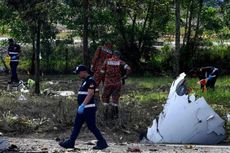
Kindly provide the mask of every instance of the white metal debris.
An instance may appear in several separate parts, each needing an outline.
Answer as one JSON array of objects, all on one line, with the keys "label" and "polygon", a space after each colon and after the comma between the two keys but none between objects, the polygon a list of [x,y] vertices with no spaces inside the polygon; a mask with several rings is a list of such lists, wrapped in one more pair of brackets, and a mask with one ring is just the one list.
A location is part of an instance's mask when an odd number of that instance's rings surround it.
[{"label": "white metal debris", "polygon": [[61,96],[71,96],[76,94],[72,91],[57,91],[57,94]]},{"label": "white metal debris", "polygon": [[10,145],[9,141],[4,139],[1,137],[0,138],[0,150],[1,152],[7,150],[10,146]]},{"label": "white metal debris", "polygon": [[170,90],[167,101],[162,112],[160,113],[159,118],[153,120],[152,127],[148,128],[147,137],[151,142],[156,143],[167,143],[200,144],[216,144],[222,141],[226,137],[225,132],[224,125],[224,121],[207,103],[203,97],[196,99],[194,94],[191,95],[187,94],[187,89],[184,80],[186,74],[182,73],[172,84]]}]

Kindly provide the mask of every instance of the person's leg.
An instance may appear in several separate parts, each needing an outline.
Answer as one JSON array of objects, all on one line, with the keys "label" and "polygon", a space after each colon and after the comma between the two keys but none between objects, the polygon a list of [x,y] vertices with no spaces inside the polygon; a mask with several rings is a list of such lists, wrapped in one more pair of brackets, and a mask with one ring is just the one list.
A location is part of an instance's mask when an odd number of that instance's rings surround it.
[{"label": "person's leg", "polygon": [[94,98],[96,102],[99,102],[100,100],[100,93],[99,89],[101,80],[102,80],[102,75],[101,77],[100,71],[96,70],[98,71],[95,71],[94,76],[93,76],[96,83],[96,86]]},{"label": "person's leg", "polygon": [[75,141],[77,138],[79,134],[81,128],[85,120],[84,113],[82,114],[77,114],[75,120],[72,132],[69,139],[68,139],[64,141],[59,143],[59,145],[65,148],[74,148],[75,142]]},{"label": "person's leg", "polygon": [[15,66],[15,82],[17,82],[18,84],[19,80],[17,74],[18,61],[17,63],[16,61]]},{"label": "person's leg", "polygon": [[96,147],[93,149],[103,149],[108,147],[106,140],[104,139],[101,133],[97,127],[96,124],[96,107],[92,107],[94,108],[86,108],[85,111],[86,123],[88,127],[89,130],[94,134],[98,141]]},{"label": "person's leg", "polygon": [[10,62],[11,75],[11,79],[10,83],[13,83],[14,79],[14,66],[13,62]]},{"label": "person's leg", "polygon": [[77,116],[76,116],[72,132],[70,136],[70,140],[75,141],[77,138],[80,132],[80,130],[83,124],[84,124],[85,118],[84,116],[85,114],[86,113],[80,114],[77,113]]},{"label": "person's leg", "polygon": [[10,63],[11,71],[11,82],[19,82],[17,75],[17,70],[18,62],[12,62]]},{"label": "person's leg", "polygon": [[206,84],[207,88],[210,88],[214,90],[215,87],[216,77],[215,77],[210,80],[208,80],[207,85]]},{"label": "person's leg", "polygon": [[102,99],[104,108],[104,119],[107,120],[109,115],[109,103],[112,90],[111,86],[109,85],[105,85],[102,95]]},{"label": "person's leg", "polygon": [[115,86],[114,85],[114,90],[112,94],[112,116],[113,114],[112,119],[117,119],[119,116],[118,117],[119,113],[118,107],[120,95],[121,89],[121,85],[120,84]]}]

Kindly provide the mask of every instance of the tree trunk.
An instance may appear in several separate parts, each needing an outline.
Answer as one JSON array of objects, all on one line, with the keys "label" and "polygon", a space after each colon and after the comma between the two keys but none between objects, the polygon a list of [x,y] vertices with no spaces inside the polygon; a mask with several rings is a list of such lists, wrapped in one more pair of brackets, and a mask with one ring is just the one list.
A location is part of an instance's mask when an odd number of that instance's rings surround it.
[{"label": "tree trunk", "polygon": [[65,54],[65,73],[69,72],[68,71],[68,49],[66,47]]},{"label": "tree trunk", "polygon": [[176,32],[175,36],[176,34],[175,45],[175,62],[174,71],[177,77],[178,74],[179,76],[180,70],[179,62],[180,60],[180,0],[175,0],[176,6],[175,15],[176,13]]},{"label": "tree trunk", "polygon": [[183,41],[183,45],[184,47],[185,43],[187,36],[188,20],[189,12],[189,5],[188,5],[186,13],[186,18],[185,29]]},{"label": "tree trunk", "polygon": [[36,46],[36,39],[35,41],[36,34],[33,34],[32,43],[32,52],[31,63],[30,74],[33,75],[35,74],[35,55],[36,49],[35,44]]},{"label": "tree trunk", "polygon": [[83,38],[83,60],[85,65],[89,66],[90,63],[89,62],[88,46],[88,28],[89,22],[88,24],[89,10],[89,2],[88,0],[84,0],[84,7],[83,5],[84,9],[83,8],[84,12],[84,23]]},{"label": "tree trunk", "polygon": [[194,42],[196,43],[198,36],[200,33],[200,28],[199,30],[200,24],[200,17],[203,5],[203,0],[199,0],[199,9],[197,17],[197,22],[195,31]]},{"label": "tree trunk", "polygon": [[191,24],[192,21],[194,8],[193,4],[193,0],[190,2],[189,14],[188,29],[186,43],[188,47],[190,44],[190,39],[192,27],[192,22]]},{"label": "tree trunk", "polygon": [[40,93],[40,61],[39,57],[40,51],[40,36],[41,26],[41,22],[38,18],[37,28],[37,32],[36,45],[35,60],[35,93],[39,95]]}]

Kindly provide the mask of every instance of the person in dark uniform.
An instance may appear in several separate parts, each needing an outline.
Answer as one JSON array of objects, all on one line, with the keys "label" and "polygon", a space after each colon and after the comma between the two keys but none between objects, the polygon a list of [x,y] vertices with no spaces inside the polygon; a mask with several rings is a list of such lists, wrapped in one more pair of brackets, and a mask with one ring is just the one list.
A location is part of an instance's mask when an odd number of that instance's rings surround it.
[{"label": "person in dark uniform", "polygon": [[[215,67],[211,66],[206,66],[208,67],[201,67],[198,71],[198,76],[201,81],[205,80],[206,82],[206,87],[209,88],[213,89],[213,90],[215,89],[215,85],[217,78],[219,74],[219,69]],[[201,84],[201,88],[202,88],[205,86]]]},{"label": "person in dark uniform", "polygon": [[192,71],[191,70],[193,76],[197,76],[199,79],[198,83],[201,85],[201,88],[203,92],[206,90],[206,86],[208,90],[208,88],[209,88],[213,90],[215,89],[215,84],[219,74],[219,69],[215,67],[211,66],[205,66],[207,67],[203,67],[196,69],[198,70]]},{"label": "person in dark uniform", "polygon": [[66,148],[74,148],[75,142],[79,134],[81,128],[84,123],[85,121],[87,125],[89,130],[94,134],[98,141],[97,142],[96,146],[93,147],[93,149],[101,150],[107,148],[108,146],[106,141],[99,130],[96,126],[96,105],[94,100],[94,96],[96,85],[95,81],[94,81],[93,77],[91,77],[89,73],[89,69],[84,65],[80,65],[78,66],[77,66],[74,72],[74,73],[78,74],[81,79],[83,79],[83,81],[79,90],[78,93],[77,99],[79,106],[77,109],[77,112],[75,120],[73,129],[69,139],[66,140],[59,143],[60,146]]},{"label": "person in dark uniform", "polygon": [[8,83],[14,83],[12,82],[18,83],[19,81],[17,74],[17,67],[19,63],[19,56],[21,51],[20,46],[21,45],[16,44],[13,39],[9,39],[8,41],[9,45],[8,50],[8,55],[10,56],[10,60],[11,76],[11,81]]}]

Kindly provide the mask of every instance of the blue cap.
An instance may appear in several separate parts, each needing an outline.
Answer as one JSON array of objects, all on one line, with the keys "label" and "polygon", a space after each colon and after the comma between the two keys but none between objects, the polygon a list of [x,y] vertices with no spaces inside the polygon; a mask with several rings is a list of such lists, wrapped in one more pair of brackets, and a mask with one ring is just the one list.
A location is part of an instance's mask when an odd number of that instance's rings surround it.
[{"label": "blue cap", "polygon": [[76,74],[78,74],[82,71],[87,71],[88,73],[88,69],[87,66],[80,64],[82,65],[78,65],[73,72]]}]

